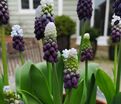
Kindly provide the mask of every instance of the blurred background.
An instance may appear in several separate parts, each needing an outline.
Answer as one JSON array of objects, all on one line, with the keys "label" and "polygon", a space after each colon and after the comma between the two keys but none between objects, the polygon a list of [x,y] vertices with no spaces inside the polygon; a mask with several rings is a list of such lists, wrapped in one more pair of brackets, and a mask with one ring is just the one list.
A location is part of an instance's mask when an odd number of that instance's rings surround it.
[{"label": "blurred background", "polygon": [[[37,42],[35,38],[34,29],[35,13],[36,9],[40,4],[40,0],[8,0],[8,4],[10,16],[10,20],[9,25],[6,26],[6,43],[8,56],[9,72],[10,76],[13,76],[15,68],[20,64],[20,60],[18,58],[18,54],[12,47],[12,43],[10,35],[12,25],[17,24],[21,25],[24,31],[25,43],[26,50],[24,54],[26,60],[32,60],[35,64],[35,62],[39,62],[43,60],[42,55],[43,57],[42,49],[42,45],[41,41]],[[112,75],[113,64],[113,60],[114,50],[113,45],[109,42],[110,40],[111,24],[110,26],[111,20],[111,18],[113,14],[112,5],[114,1],[115,0],[92,0],[93,2],[93,14],[88,27],[85,32],[89,32],[91,36],[91,41],[95,56],[94,57],[92,61],[93,62],[99,63],[101,67],[103,67],[108,74],[109,72],[109,75]],[[78,49],[80,43],[81,29],[83,25],[83,23],[79,22],[76,11],[77,0],[54,0],[54,5],[55,23],[57,27],[58,35],[57,39],[58,41],[59,48],[61,51],[66,48],[68,49],[69,48],[73,47]],[[2,73],[1,53],[1,46],[0,49],[0,70]]]}]

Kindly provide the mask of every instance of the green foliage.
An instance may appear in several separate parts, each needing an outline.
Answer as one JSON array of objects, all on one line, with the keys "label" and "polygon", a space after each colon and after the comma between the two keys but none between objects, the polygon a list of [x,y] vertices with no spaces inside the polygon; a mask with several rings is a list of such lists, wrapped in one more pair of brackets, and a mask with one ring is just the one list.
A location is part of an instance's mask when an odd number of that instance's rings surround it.
[{"label": "green foliage", "polygon": [[[11,35],[11,25],[9,24],[4,26],[5,30],[5,35],[7,36]],[[1,29],[3,27],[0,27],[0,31]]]},{"label": "green foliage", "polygon": [[57,30],[57,35],[60,36],[66,36],[69,35],[67,36],[72,35],[75,33],[76,26],[76,23],[68,16],[62,15],[64,16],[56,16],[55,19],[55,23]]},{"label": "green foliage", "polygon": [[121,92],[119,93],[115,96],[114,96],[113,100],[111,104],[120,104],[121,102]]},{"label": "green foliage", "polygon": [[0,77],[0,104],[4,104],[4,100],[3,91],[3,80],[1,76]]},{"label": "green foliage", "polygon": [[112,80],[104,71],[100,70],[98,70],[96,76],[96,82],[100,89],[104,94],[106,98],[108,104],[111,104],[113,98],[115,94],[115,89],[114,84]]}]

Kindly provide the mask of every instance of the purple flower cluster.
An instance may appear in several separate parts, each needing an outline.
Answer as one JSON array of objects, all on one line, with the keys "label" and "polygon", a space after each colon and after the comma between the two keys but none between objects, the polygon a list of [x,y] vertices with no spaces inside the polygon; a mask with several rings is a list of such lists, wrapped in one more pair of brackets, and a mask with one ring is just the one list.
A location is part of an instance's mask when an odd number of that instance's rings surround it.
[{"label": "purple flower cluster", "polygon": [[113,7],[115,15],[120,16],[121,18],[121,0],[116,0],[114,3]]},{"label": "purple flower cluster", "polygon": [[19,51],[19,52],[23,52],[25,50],[23,37],[19,36],[14,36],[13,39],[13,48]]},{"label": "purple flower cluster", "polygon": [[43,15],[39,17],[36,17],[35,20],[35,28],[34,26],[35,30],[36,31],[34,31],[36,39],[39,40],[43,38],[44,36],[44,32],[46,25],[50,22],[54,22],[54,17],[46,14]]},{"label": "purple flower cluster", "polygon": [[9,16],[8,9],[7,0],[0,0],[0,25],[3,24],[8,24]]},{"label": "purple flower cluster", "polygon": [[64,88],[67,89],[77,88],[78,84],[78,83],[80,76],[76,71],[71,71],[67,69],[65,69],[64,72]]},{"label": "purple flower cluster", "polygon": [[82,61],[92,60],[93,56],[93,52],[92,48],[88,48],[84,50],[81,52],[81,61],[84,62]]},{"label": "purple flower cluster", "polygon": [[112,42],[115,43],[116,43],[120,42],[121,36],[121,30],[118,26],[114,26],[112,29],[111,37],[112,35],[111,39],[112,37]]},{"label": "purple flower cluster", "polygon": [[54,63],[56,63],[58,60],[58,46],[55,38],[51,37],[45,37],[44,40],[44,44],[43,48],[44,54],[44,59],[49,62]]},{"label": "purple flower cluster", "polygon": [[78,0],[77,9],[77,13],[80,20],[85,19],[90,19],[92,15],[92,9],[93,11],[92,6],[92,0]]}]

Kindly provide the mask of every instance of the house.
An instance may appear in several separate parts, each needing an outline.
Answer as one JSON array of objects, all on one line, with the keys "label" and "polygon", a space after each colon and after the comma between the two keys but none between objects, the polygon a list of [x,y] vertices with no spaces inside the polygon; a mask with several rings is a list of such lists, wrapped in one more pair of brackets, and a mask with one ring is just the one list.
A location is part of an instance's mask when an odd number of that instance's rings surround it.
[{"label": "house", "polygon": [[[40,4],[40,0],[8,0],[8,4],[10,13],[10,23],[13,24],[20,24],[24,30],[25,36],[28,37],[34,37],[34,26],[35,12],[35,8]],[[91,21],[90,22],[90,23],[92,27],[98,25],[99,29],[100,28],[102,32],[102,35],[98,40],[99,45],[107,45],[108,34],[109,24],[109,17],[110,5],[113,0],[92,0],[93,2],[93,9],[94,9]],[[77,26],[77,30],[76,32],[77,36],[77,40],[81,39],[79,37],[80,23],[77,16],[76,9],[77,1],[79,0],[54,0],[54,11],[55,15],[67,15],[71,17],[75,22],[76,20]],[[101,12],[102,7],[101,5],[105,6]],[[97,18],[100,17],[101,16],[104,18]],[[102,21],[103,22],[100,22],[98,21]],[[100,15],[100,16],[98,15],[99,13]],[[97,15],[98,17],[96,17]],[[99,22],[99,25],[98,23]]]}]

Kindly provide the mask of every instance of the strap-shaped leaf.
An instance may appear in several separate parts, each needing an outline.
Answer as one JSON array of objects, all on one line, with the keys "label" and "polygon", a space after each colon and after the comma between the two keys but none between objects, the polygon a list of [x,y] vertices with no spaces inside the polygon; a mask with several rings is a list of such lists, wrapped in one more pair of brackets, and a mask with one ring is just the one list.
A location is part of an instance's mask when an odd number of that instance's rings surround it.
[{"label": "strap-shaped leaf", "polygon": [[48,85],[47,80],[45,76],[42,71],[38,69],[35,65],[32,65],[31,68],[30,73],[32,85],[32,89],[33,89],[37,97],[45,104],[53,104],[53,101],[51,93],[50,93]]},{"label": "strap-shaped leaf", "polygon": [[72,93],[71,97],[70,98],[70,104],[80,104],[82,100],[83,93],[84,87],[84,81],[81,81],[79,84],[77,89],[73,89],[71,93]]},{"label": "strap-shaped leaf", "polygon": [[121,104],[121,92],[117,94],[113,99],[112,103],[110,104]]},{"label": "strap-shaped leaf", "polygon": [[98,70],[96,76],[96,82],[100,89],[104,94],[108,103],[109,104],[110,104],[114,96],[115,92],[114,84],[112,80],[104,71],[100,70]]},{"label": "strap-shaped leaf", "polygon": [[4,100],[3,93],[3,81],[1,77],[0,78],[0,104],[4,104]]}]

